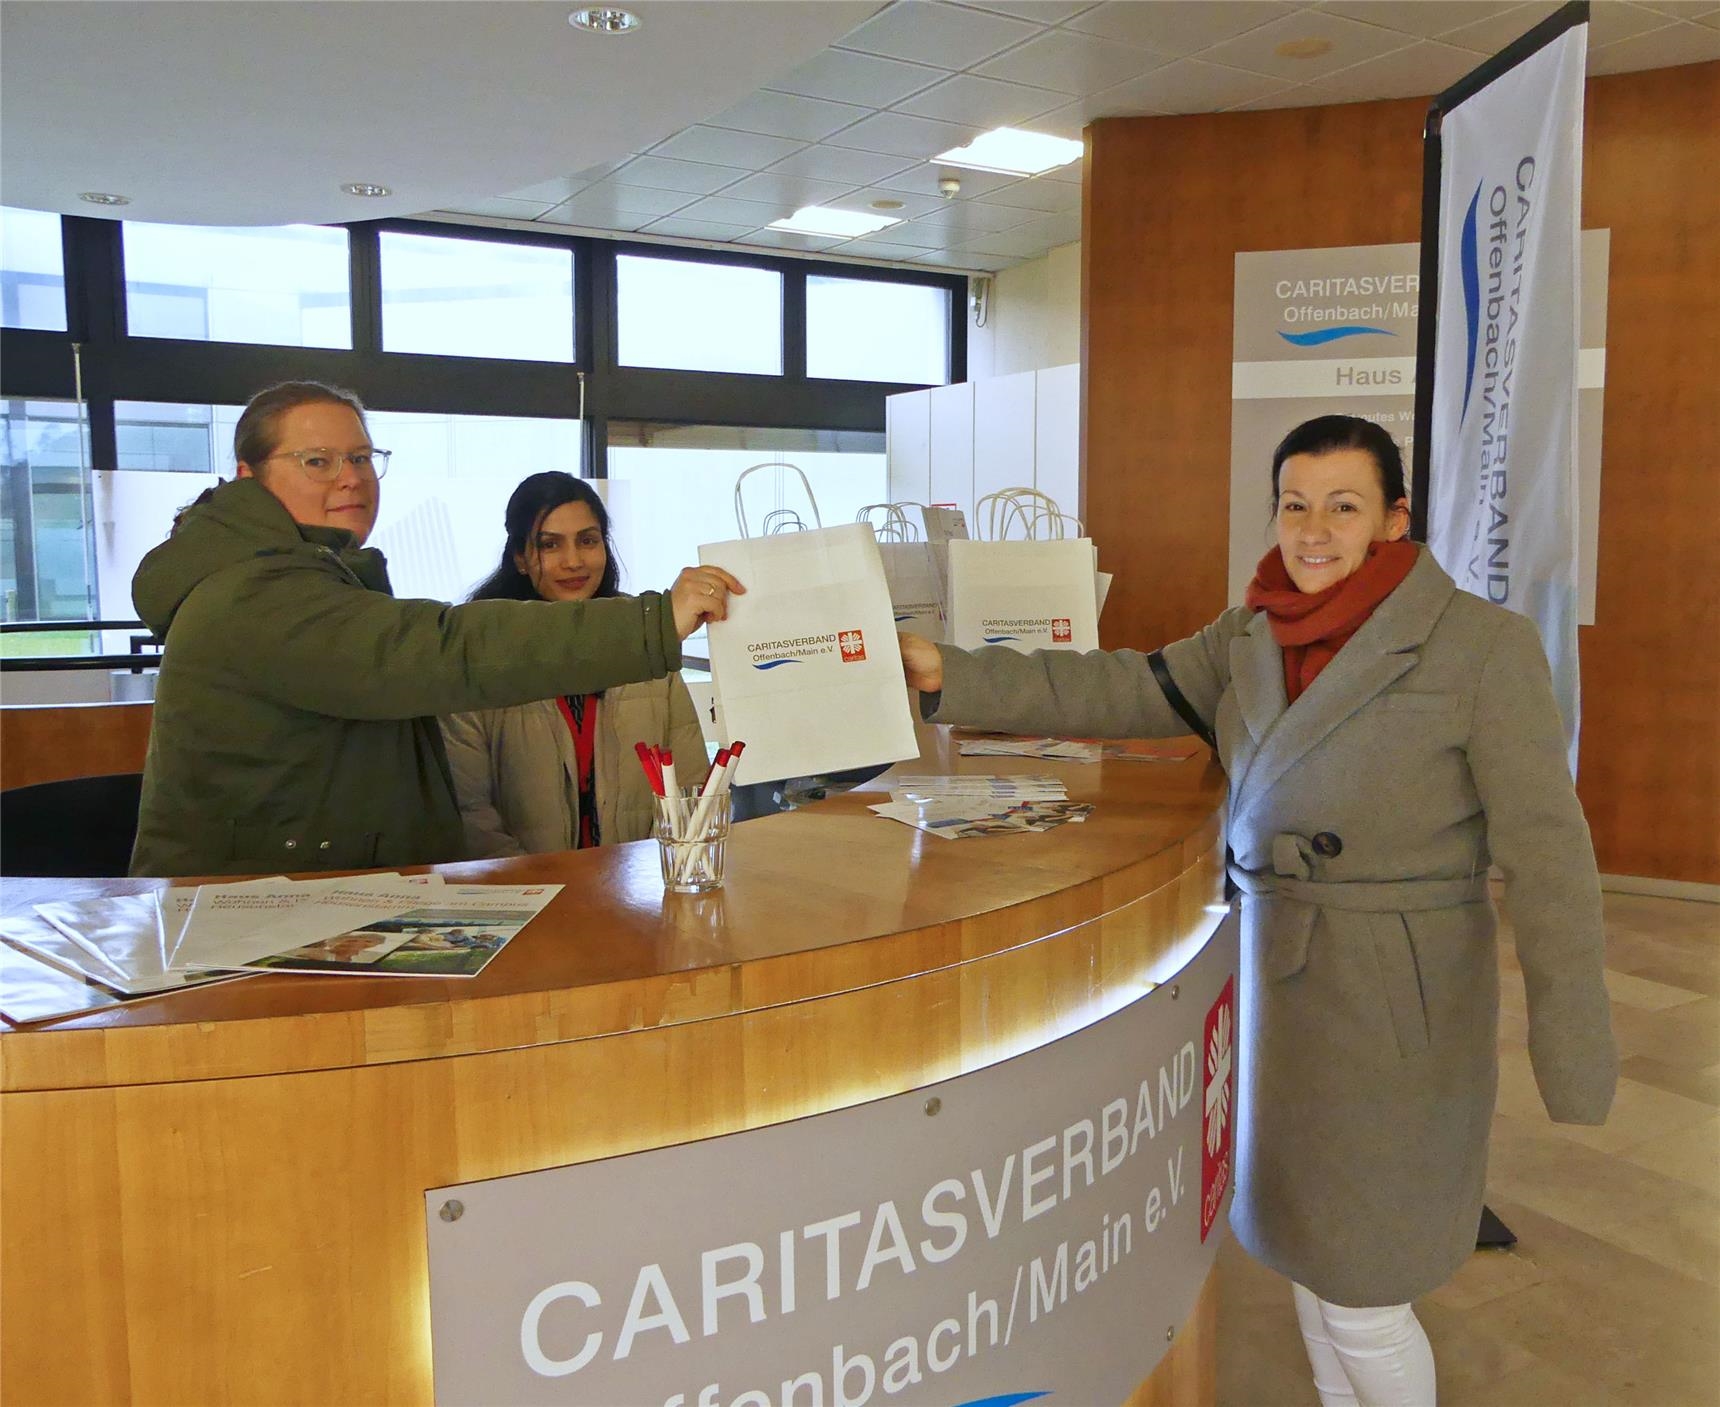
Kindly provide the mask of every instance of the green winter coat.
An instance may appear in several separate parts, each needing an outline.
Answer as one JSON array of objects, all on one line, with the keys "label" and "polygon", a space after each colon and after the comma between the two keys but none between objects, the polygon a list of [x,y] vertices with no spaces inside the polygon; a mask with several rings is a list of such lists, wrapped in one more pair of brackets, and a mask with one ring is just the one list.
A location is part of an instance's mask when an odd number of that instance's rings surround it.
[{"label": "green winter coat", "polygon": [[436,714],[508,706],[661,677],[680,667],[680,648],[667,598],[660,593],[575,603],[488,601],[459,605],[393,598],[382,553],[360,547],[346,530],[299,525],[256,479],[224,482],[182,515],[170,539],[146,555],[133,581],[138,614],[165,643],[132,865],[134,875],[179,876],[394,867],[457,860],[465,853],[462,824]]}]

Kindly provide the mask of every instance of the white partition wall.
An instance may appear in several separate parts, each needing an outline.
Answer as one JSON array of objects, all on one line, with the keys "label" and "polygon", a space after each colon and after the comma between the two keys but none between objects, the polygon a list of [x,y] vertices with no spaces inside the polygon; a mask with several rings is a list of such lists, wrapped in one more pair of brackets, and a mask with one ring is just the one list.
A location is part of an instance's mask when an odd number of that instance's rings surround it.
[{"label": "white partition wall", "polygon": [[1082,501],[1079,410],[1080,368],[1078,362],[1037,371],[1034,437],[1035,472],[1030,484],[1056,501],[1065,513],[1085,519]]},{"label": "white partition wall", "polygon": [[886,401],[886,445],[888,496],[891,502],[930,503],[930,426],[931,398],[929,390],[889,396]]},{"label": "white partition wall", "polygon": [[1067,365],[890,396],[887,401],[887,447],[889,491],[892,501],[956,504],[974,525],[974,505],[983,495],[1010,487],[1033,487],[1053,498],[1065,514],[1081,516],[1079,420],[1080,364]]},{"label": "white partition wall", "polygon": [[928,393],[930,401],[930,503],[956,503],[971,519],[973,502],[974,422],[974,383],[959,384],[934,388]]}]

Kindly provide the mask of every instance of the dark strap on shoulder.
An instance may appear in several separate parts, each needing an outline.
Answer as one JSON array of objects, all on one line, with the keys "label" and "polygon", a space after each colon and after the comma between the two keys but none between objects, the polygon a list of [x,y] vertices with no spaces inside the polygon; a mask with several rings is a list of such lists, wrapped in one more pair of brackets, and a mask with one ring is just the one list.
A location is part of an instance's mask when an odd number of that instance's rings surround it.
[{"label": "dark strap on shoulder", "polygon": [[1188,727],[1190,732],[1210,747],[1216,748],[1215,739],[1211,731],[1192,706],[1175,682],[1160,650],[1154,650],[1147,655],[1147,662],[1166,700],[1180,718]]}]

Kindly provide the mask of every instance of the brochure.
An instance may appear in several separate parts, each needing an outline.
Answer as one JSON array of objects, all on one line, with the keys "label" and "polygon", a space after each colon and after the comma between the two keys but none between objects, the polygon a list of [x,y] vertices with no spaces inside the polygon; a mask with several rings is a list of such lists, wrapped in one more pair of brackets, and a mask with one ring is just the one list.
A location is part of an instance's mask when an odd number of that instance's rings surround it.
[{"label": "brochure", "polygon": [[[396,912],[368,917],[360,925],[311,940],[291,949],[249,959],[244,966],[259,970],[365,975],[470,977],[475,975],[558,894],[562,886],[449,885],[428,893],[421,889],[412,896],[411,906]],[[350,905],[333,892],[323,906],[330,913]],[[294,926],[309,916],[294,914]]]},{"label": "brochure", "polygon": [[7,943],[0,943],[0,1015],[15,1024],[45,1021],[100,1010],[119,1003],[121,998],[105,988],[52,966],[12,945],[9,934]]},{"label": "brochure", "polygon": [[1094,809],[1092,804],[1056,800],[1023,802],[995,811],[985,804],[956,799],[942,801],[914,802],[896,801],[870,806],[872,812],[948,839],[977,838],[995,835],[1045,831],[1066,823],[1085,821]]},{"label": "brochure", "polygon": [[[169,971],[192,971],[241,967],[254,958],[267,956],[342,932],[365,918],[387,912],[401,912],[413,906],[426,888],[442,886],[441,876],[432,874],[407,877],[389,873],[366,876],[304,880],[270,879],[198,888],[177,943],[168,956]],[[288,926],[277,933],[274,926],[338,889],[353,897],[345,910],[326,908],[300,926]]]}]

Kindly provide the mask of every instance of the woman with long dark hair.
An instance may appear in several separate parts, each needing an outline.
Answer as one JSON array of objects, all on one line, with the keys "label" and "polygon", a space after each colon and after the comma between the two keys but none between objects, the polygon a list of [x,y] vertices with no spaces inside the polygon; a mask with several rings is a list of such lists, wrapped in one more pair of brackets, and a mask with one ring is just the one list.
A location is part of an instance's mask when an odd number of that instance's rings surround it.
[{"label": "woman with long dark hair", "polygon": [[[678,672],[656,680],[443,718],[443,730],[471,859],[574,849],[646,838],[654,820],[652,793],[633,752],[638,741],[672,751],[682,776],[702,777],[707,757],[693,702]],[[608,510],[588,484],[564,471],[545,471],[527,477],[511,495],[505,514],[506,539],[498,566],[472,593],[472,600],[583,601],[621,596]]]}]

